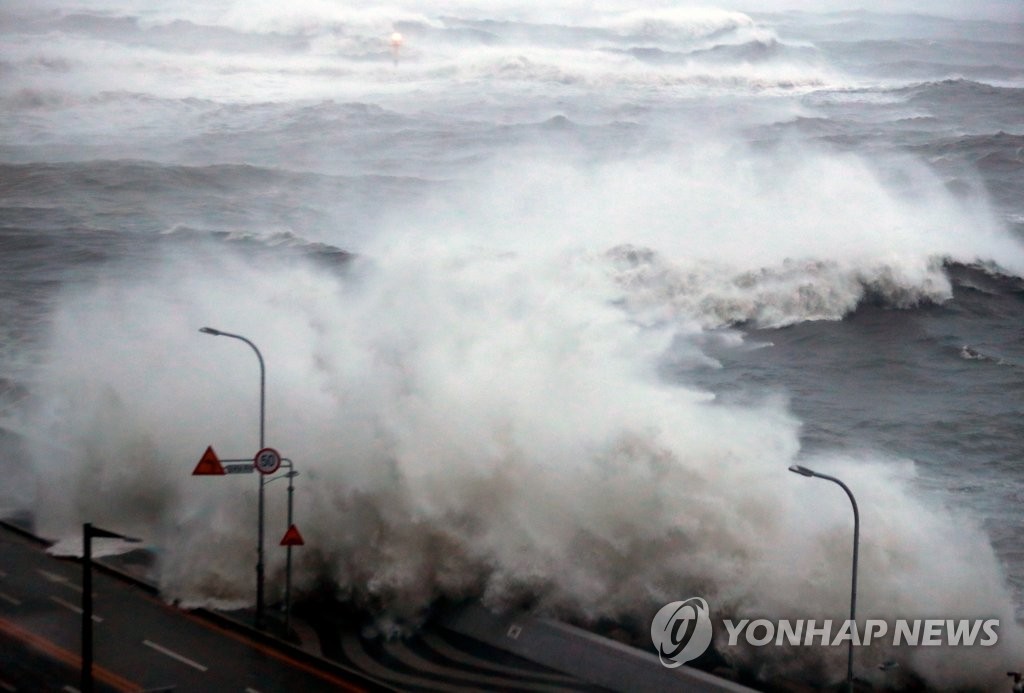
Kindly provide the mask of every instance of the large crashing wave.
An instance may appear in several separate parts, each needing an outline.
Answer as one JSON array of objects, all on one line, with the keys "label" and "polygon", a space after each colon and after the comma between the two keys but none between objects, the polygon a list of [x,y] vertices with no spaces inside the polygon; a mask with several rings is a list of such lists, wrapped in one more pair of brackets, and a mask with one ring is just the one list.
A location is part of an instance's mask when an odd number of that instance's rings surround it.
[{"label": "large crashing wave", "polygon": [[[493,607],[523,606],[585,622],[604,617],[643,622],[665,602],[698,593],[729,616],[843,618],[847,595],[849,515],[843,500],[785,471],[800,453],[799,426],[782,399],[752,396],[743,404],[724,402],[695,387],[658,378],[656,364],[671,344],[706,365],[701,338],[706,329],[746,322],[778,326],[808,319],[839,319],[872,289],[898,307],[949,295],[941,262],[999,259],[1005,272],[1024,272],[1024,251],[994,223],[982,205],[953,200],[929,174],[904,161],[897,190],[860,159],[811,152],[756,154],[731,147],[694,147],[669,156],[590,166],[507,160],[456,196],[393,224],[344,273],[260,253],[257,259],[173,244],[156,268],[113,268],[95,288],[66,295],[54,319],[48,362],[40,377],[33,420],[40,526],[57,537],[85,519],[146,535],[161,549],[161,590],[187,604],[237,604],[251,600],[255,484],[251,478],[194,479],[189,472],[208,443],[224,457],[247,457],[256,447],[257,362],[243,344],[198,334],[203,324],[247,335],[260,345],[268,365],[268,440],[298,466],[297,519],[308,544],[295,555],[299,591],[330,581],[340,594],[377,610],[383,620],[414,621],[439,597],[478,597]],[[837,472],[855,490],[863,512],[860,614],[866,617],[997,617],[1003,620],[998,648],[918,648],[903,661],[938,686],[978,683],[1011,662],[1020,640],[999,565],[981,529],[916,494],[910,462],[824,457],[800,462]],[[725,654],[769,674],[807,672],[811,659],[845,657],[822,649],[782,656],[724,648]],[[284,488],[268,486],[270,542],[283,523]],[[283,554],[269,552],[270,590],[281,589]],[[859,654],[863,667],[895,656],[873,647]]]},{"label": "large crashing wave", "polygon": [[[839,474],[855,490],[862,509],[861,617],[1001,617],[1000,648],[860,652],[860,667],[897,657],[937,686],[997,683],[1022,643],[999,564],[976,523],[915,492],[913,465],[908,461],[801,455],[798,422],[783,399],[751,393],[743,403],[721,401],[687,381],[663,381],[656,366],[671,345],[674,362],[702,369],[716,362],[702,351],[708,329],[842,318],[868,298],[899,309],[951,296],[944,263],[998,263],[998,270],[1024,277],[1024,254],[979,199],[955,199],[934,175],[910,160],[876,161],[784,143],[766,152],[722,140],[728,106],[704,110],[702,102],[681,117],[671,108],[637,126],[685,140],[676,152],[597,163],[575,151],[508,153],[491,169],[465,171],[429,205],[410,204],[398,186],[380,202],[397,207],[386,230],[324,229],[317,242],[371,237],[345,272],[263,251],[255,255],[170,241],[158,263],[111,266],[94,285],[77,284],[58,302],[45,364],[30,388],[36,403],[28,420],[11,425],[31,439],[39,482],[34,505],[42,532],[60,538],[85,519],[148,537],[159,551],[163,594],[190,604],[251,603],[256,484],[252,478],[194,479],[189,472],[208,443],[223,457],[250,457],[257,443],[257,367],[245,345],[198,334],[203,324],[247,335],[262,348],[268,367],[268,441],[298,466],[297,519],[308,544],[295,554],[299,590],[326,584],[395,623],[416,622],[438,597],[477,597],[493,607],[525,606],[587,623],[604,617],[643,624],[666,602],[699,594],[726,617],[844,618],[847,600],[849,515],[844,499],[786,472],[793,460]],[[44,18],[45,56],[35,34],[10,41],[5,96],[38,156],[43,141],[65,156],[84,142],[126,155],[180,157],[182,133],[198,126],[209,142],[223,143],[239,122],[259,140],[297,142],[313,128],[317,153],[295,164],[331,168],[325,160],[354,150],[336,131],[376,143],[332,105],[309,107],[325,116],[283,125],[268,100],[393,98],[410,115],[450,108],[457,95],[550,113],[566,94],[617,94],[612,111],[626,118],[663,87],[674,105],[690,85],[752,89],[828,84],[836,77],[813,57],[777,49],[777,37],[740,13],[665,9],[596,12],[588,1],[529,7],[505,1],[507,25],[472,24],[481,11],[471,3],[433,3],[432,14],[270,1],[157,8],[136,20],[129,2],[92,3],[105,20]],[[722,650],[766,676],[801,673],[845,653]],[[269,546],[284,527],[284,488],[269,486]],[[396,23],[409,29],[400,69],[393,66],[386,38]],[[282,588],[283,554],[269,551],[270,591]],[[223,184],[227,170],[208,169],[201,182]],[[182,49],[214,38],[222,53]],[[248,139],[222,156],[256,155]],[[254,170],[234,170],[235,181],[263,180]],[[290,179],[276,175],[265,187],[291,190]],[[932,99],[925,87],[895,97]],[[164,217],[192,212],[180,200]],[[208,228],[185,216],[175,223]]]}]

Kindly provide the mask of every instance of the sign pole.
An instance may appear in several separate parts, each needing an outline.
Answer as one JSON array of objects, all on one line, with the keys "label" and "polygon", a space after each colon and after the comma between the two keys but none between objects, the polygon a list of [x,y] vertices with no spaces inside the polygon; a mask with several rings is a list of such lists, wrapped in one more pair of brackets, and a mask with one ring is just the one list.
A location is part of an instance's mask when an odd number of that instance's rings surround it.
[{"label": "sign pole", "polygon": [[290,483],[289,488],[289,527],[281,541],[281,545],[287,547],[286,592],[285,600],[286,602],[286,623],[290,625],[291,601],[291,547],[304,545],[304,541],[298,529],[291,521],[291,494],[293,490],[291,483],[291,479],[299,473],[292,471],[288,473]]},{"label": "sign pole", "polygon": [[[291,604],[292,555],[292,545],[290,542],[286,548],[286,573],[285,596],[285,624],[286,634],[290,632]],[[289,482],[288,488],[287,509],[287,519],[289,528],[293,525],[293,494],[294,490],[293,479],[296,474],[290,461],[289,462],[289,470],[287,474]]]},{"label": "sign pole", "polygon": [[281,465],[282,459],[277,449],[262,447],[256,454],[253,461],[253,466],[259,474],[259,526],[258,531],[259,559],[257,567],[258,575],[257,614],[257,628],[262,629],[263,623],[264,595],[263,591],[264,577],[264,556],[263,552],[264,542],[264,489],[266,482],[266,477],[277,472]]}]

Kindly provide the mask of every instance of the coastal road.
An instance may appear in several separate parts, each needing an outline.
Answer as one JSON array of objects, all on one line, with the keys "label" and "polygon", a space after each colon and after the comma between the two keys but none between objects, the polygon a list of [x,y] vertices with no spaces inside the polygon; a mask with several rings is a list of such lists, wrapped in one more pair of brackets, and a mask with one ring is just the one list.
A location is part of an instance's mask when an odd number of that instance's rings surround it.
[{"label": "coastal road", "polygon": [[[530,693],[594,693],[610,690],[579,679],[599,680],[615,690],[631,690],[642,681],[647,689],[727,692],[750,690],[697,672],[672,672],[677,678],[656,685],[668,670],[622,658],[621,647],[586,636],[552,633],[544,624],[523,625],[521,639],[525,644],[537,636],[547,643],[545,651],[585,665],[575,676],[538,663],[551,657],[529,661],[491,642],[490,631],[506,634],[507,626],[476,622],[472,636],[458,632],[481,618],[483,611],[455,626],[444,621],[425,624],[408,638],[388,639],[365,634],[356,622],[341,621],[326,629],[319,644],[324,656],[315,656],[244,626],[245,619],[207,612],[185,612],[161,601],[149,585],[96,568],[93,573],[95,691],[166,691],[262,693],[399,690],[411,693],[450,693],[485,690]],[[81,562],[49,556],[43,543],[0,522],[0,693],[19,691],[53,691],[75,693],[80,687]],[[616,679],[594,678],[592,669],[607,665],[613,658],[623,666]]]},{"label": "coastal road", "polygon": [[[186,612],[162,602],[149,587],[114,576],[97,568],[93,572],[94,612],[94,682],[96,692],[146,691],[267,693],[394,690],[437,693],[488,690],[529,693],[593,693],[603,689],[442,628],[427,625],[413,637],[395,640],[361,637],[356,626],[339,629],[336,641],[323,652],[331,661],[307,655],[247,629],[226,628],[223,621]],[[80,687],[81,563],[48,555],[43,544],[0,523],[0,693],[15,691],[54,691],[73,693]]]},{"label": "coastal road", "polygon": [[[97,691],[134,691],[161,690],[254,693],[380,690],[373,681],[339,667],[319,666],[271,645],[167,605],[145,589],[94,570],[94,677]],[[56,559],[46,554],[41,545],[10,531],[0,530],[0,693],[15,691],[77,691],[80,683],[81,565],[77,562]]]}]

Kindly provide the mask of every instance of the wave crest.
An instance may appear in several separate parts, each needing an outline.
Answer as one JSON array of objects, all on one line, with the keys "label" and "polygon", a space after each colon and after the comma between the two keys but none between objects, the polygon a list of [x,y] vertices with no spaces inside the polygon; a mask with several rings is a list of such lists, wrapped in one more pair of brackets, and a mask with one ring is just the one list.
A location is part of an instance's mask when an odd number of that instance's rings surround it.
[{"label": "wave crest", "polygon": [[710,8],[662,8],[664,9],[635,10],[604,19],[599,25],[613,30],[624,36],[662,40],[690,40],[710,38],[742,29],[754,28],[755,22],[747,15],[739,12]]},{"label": "wave crest", "polygon": [[780,265],[744,271],[701,263],[673,262],[654,251],[626,245],[609,250],[615,281],[624,289],[625,302],[632,311],[658,319],[682,317],[695,320],[708,329],[749,323],[759,327],[780,327],[808,320],[840,320],[865,300],[876,300],[893,308],[907,308],[927,302],[936,303],[952,298],[952,285],[944,272],[942,258],[922,259],[914,267],[882,263],[866,266],[851,266],[835,260],[784,260]]}]

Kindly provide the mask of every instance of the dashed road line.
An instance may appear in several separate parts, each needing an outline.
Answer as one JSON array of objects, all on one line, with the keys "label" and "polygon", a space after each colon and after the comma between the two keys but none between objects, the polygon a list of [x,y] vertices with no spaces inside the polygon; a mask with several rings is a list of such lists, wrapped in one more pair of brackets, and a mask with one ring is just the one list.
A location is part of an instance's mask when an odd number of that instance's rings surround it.
[{"label": "dashed road line", "polygon": [[16,687],[11,684],[4,681],[0,681],[0,690],[6,691],[10,693],[16,692]]},{"label": "dashed road line", "polygon": [[[274,648],[260,643],[248,637],[217,625],[186,612],[178,614],[210,631],[218,633],[225,637],[230,638],[283,663],[294,669],[300,670],[335,686],[337,690],[350,691],[354,693],[364,693],[366,688],[293,658]],[[157,600],[151,597],[145,597],[157,603]]]},{"label": "dashed road line", "polygon": [[36,568],[36,572],[46,579],[52,582],[68,582],[68,578],[59,574],[53,572],[38,568]]},{"label": "dashed road line", "polygon": [[38,568],[35,570],[42,576],[49,581],[56,584],[60,584],[70,589],[80,592],[82,591],[81,586],[73,583],[67,577]]},{"label": "dashed road line", "polygon": [[5,593],[0,592],[0,599],[14,606],[19,606],[23,603],[20,600]]},{"label": "dashed road line", "polygon": [[169,657],[194,668],[202,672],[206,672],[209,668],[180,654],[149,640],[144,640],[143,644]]},{"label": "dashed road line", "polygon": [[[83,609],[78,606],[60,598],[52,595],[48,598],[54,602],[80,615],[83,614]],[[92,616],[92,620],[97,623],[103,622],[103,618],[94,614]]]}]

